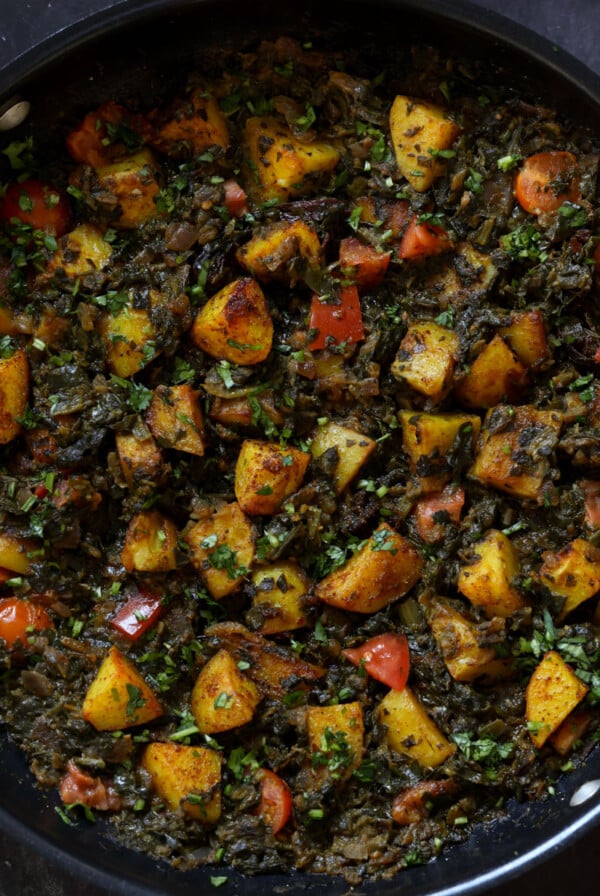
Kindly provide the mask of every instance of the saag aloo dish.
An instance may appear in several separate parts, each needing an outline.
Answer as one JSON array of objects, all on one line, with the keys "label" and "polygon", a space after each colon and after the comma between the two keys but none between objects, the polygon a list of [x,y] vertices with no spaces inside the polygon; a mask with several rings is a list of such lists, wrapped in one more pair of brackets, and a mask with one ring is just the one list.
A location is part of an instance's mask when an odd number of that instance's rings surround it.
[{"label": "saag aloo dish", "polygon": [[598,739],[600,688],[600,343],[597,200],[598,141],[553,110],[517,92],[484,66],[417,45],[383,56],[367,41],[360,51],[282,37],[240,51],[214,52],[172,94],[107,99],[64,124],[57,153],[25,134],[3,145],[0,256],[0,713],[7,736],[23,748],[38,786],[49,789],[64,824],[82,826],[109,815],[117,840],[184,869],[207,863],[251,874],[297,869],[345,876],[353,884],[430,860],[515,800],[551,799],[558,778],[584,761]]}]

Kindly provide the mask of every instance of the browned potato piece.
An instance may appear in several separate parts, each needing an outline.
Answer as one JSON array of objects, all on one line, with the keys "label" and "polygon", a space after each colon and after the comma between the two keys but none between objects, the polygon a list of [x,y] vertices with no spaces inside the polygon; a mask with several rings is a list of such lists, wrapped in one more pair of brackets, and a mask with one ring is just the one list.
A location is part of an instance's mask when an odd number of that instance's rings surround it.
[{"label": "browned potato piece", "polygon": [[436,402],[441,401],[448,393],[452,384],[453,373],[458,354],[459,342],[458,336],[454,332],[432,321],[412,323],[401,342],[398,354],[391,368],[391,373],[396,379],[404,381],[415,390]]},{"label": "browned potato piece", "polygon": [[41,547],[41,543],[33,539],[27,538],[20,535],[5,531],[0,533],[0,567],[11,571],[21,575],[26,575],[30,573],[31,569],[31,561],[32,555],[39,551]]},{"label": "browned potato piece", "polygon": [[[210,418],[226,426],[251,426],[255,415],[254,404],[246,395],[229,399],[218,397],[214,399],[209,412]],[[266,390],[256,397],[255,401],[260,410],[277,426],[282,426],[286,419],[276,405],[274,394],[271,390]]]},{"label": "browned potato piece", "polygon": [[403,448],[410,460],[412,470],[419,475],[419,482],[423,492],[439,491],[452,477],[453,472],[447,458],[456,440],[460,437],[466,438],[474,445],[480,430],[480,418],[475,415],[446,413],[442,414],[419,413],[407,410],[399,412],[398,416],[402,427]]},{"label": "browned potato piece", "polygon": [[255,440],[245,440],[242,444],[236,465],[234,490],[241,508],[250,515],[267,515],[276,513],[282,502],[299,488],[311,458],[310,454],[291,447],[285,448],[277,444]]},{"label": "browned potato piece", "polygon": [[26,353],[19,349],[12,356],[0,359],[0,444],[7,444],[19,435],[21,431],[21,425],[19,421],[23,416],[26,410],[29,396],[30,374],[29,363]]},{"label": "browned potato piece", "polygon": [[314,435],[311,443],[310,450],[313,457],[318,458],[331,448],[336,448],[338,452],[338,458],[333,477],[333,482],[336,493],[340,494],[356,476],[376,448],[376,444],[374,440],[353,429],[328,421],[323,426],[319,426]]},{"label": "browned potato piece", "polygon": [[103,269],[109,263],[112,252],[112,245],[104,239],[102,230],[93,224],[85,222],[81,224],[59,239],[58,248],[50,260],[42,277],[53,274],[60,269],[70,278],[75,279]]},{"label": "browned potato piece", "polygon": [[128,572],[134,571],[149,572],[165,572],[176,568],[177,530],[173,522],[158,511],[151,510],[138,512],[130,522],[127,531],[121,557],[123,565]]},{"label": "browned potato piece", "polygon": [[530,736],[535,746],[539,749],[586,695],[589,689],[576,675],[557,652],[549,651],[542,659],[534,671],[528,684],[526,692],[526,710],[525,715],[528,725]]},{"label": "browned potato piece", "polygon": [[254,561],[254,534],[252,524],[237,503],[233,502],[217,509],[210,515],[202,519],[186,532],[185,539],[190,549],[190,559],[195,568],[200,572],[212,597],[218,600],[237,590]]},{"label": "browned potato piece", "polygon": [[[555,411],[540,411],[529,405],[519,407],[499,406],[490,410],[486,416],[477,455],[469,474],[485,485],[525,498],[535,499],[541,496],[547,475],[550,470],[550,462],[547,454],[557,443],[562,424],[562,415]],[[546,441],[546,450],[543,456],[536,449],[541,437]],[[531,439],[531,449],[526,439],[525,434]],[[498,427],[499,422],[504,422],[504,426]]]},{"label": "browned potato piece", "polygon": [[160,445],[202,457],[205,451],[204,422],[199,393],[188,384],[168,386],[161,384],[154,391],[153,397],[146,416],[146,423]]},{"label": "browned potato piece", "polygon": [[246,724],[251,721],[261,698],[255,684],[241,673],[233,657],[225,649],[221,649],[206,664],[200,672],[192,691],[190,699],[190,708],[198,727],[202,733],[211,734],[229,730]]},{"label": "browned potato piece", "polygon": [[367,614],[376,612],[406,594],[419,580],[423,564],[422,558],[410,542],[397,533],[386,524],[382,524],[362,548],[358,551],[340,568],[330,573],[316,586],[315,595],[325,603],[340,609]]},{"label": "browned potato piece", "polygon": [[133,663],[113,645],[102,662],[85,696],[82,709],[82,717],[99,731],[113,731],[147,723],[163,715],[162,707],[150,687],[142,677]]},{"label": "browned potato piece", "polygon": [[257,629],[264,634],[273,634],[305,627],[308,622],[302,599],[309,589],[310,583],[304,571],[294,561],[280,561],[274,564],[260,568],[252,574],[251,581],[254,589],[252,603],[255,610],[260,612],[261,622]]},{"label": "browned potato piece", "polygon": [[160,168],[151,150],[143,149],[138,152],[106,165],[98,167],[95,171],[101,191],[113,195],[120,209],[120,216],[111,221],[114,227],[122,229],[134,229],[159,214],[156,205],[156,198],[159,192]]},{"label": "browned potato piece", "polygon": [[[332,173],[339,161],[340,153],[334,146],[318,140],[303,142],[296,138],[285,124],[272,117],[253,117],[246,120],[245,139],[251,173],[249,177],[248,189],[256,194],[256,199],[263,202],[272,199],[288,199],[312,191],[322,178]],[[260,182],[256,187],[255,178]]]},{"label": "browned potato piece", "polygon": [[146,438],[138,438],[132,433],[117,432],[115,438],[118,457],[123,476],[127,484],[131,489],[137,482],[145,479],[160,482],[163,472],[163,453],[151,435]]},{"label": "browned potato piece", "polygon": [[458,589],[476,606],[481,606],[489,619],[494,616],[507,617],[525,606],[523,599],[512,583],[521,570],[518,553],[509,538],[498,530],[489,530],[484,539],[471,547],[473,561],[461,567],[458,579]]},{"label": "browned potato piece", "polygon": [[364,727],[362,705],[358,702],[328,706],[308,706],[306,712],[308,746],[311,753],[311,763],[317,779],[329,778],[335,780],[346,780],[361,765],[364,749]]},{"label": "browned potato piece", "polygon": [[102,316],[99,327],[106,349],[107,364],[110,372],[122,378],[128,378],[139,372],[155,355],[154,343],[156,332],[148,310],[125,307],[116,314],[108,313]]},{"label": "browned potato piece", "polygon": [[191,333],[194,343],[210,356],[246,366],[258,364],[265,360],[270,353],[274,331],[272,319],[263,293],[258,283],[250,278],[240,278],[229,284],[209,299],[196,316]]},{"label": "browned potato piece", "polygon": [[294,272],[293,262],[302,259],[311,267],[318,267],[321,263],[321,246],[317,232],[300,219],[290,222],[284,221],[275,223],[256,232],[249,241],[239,248],[236,254],[237,260],[251,275],[259,280],[280,280],[288,283],[299,279]]},{"label": "browned potato piece", "polygon": [[392,749],[415,760],[424,768],[433,768],[440,765],[455,752],[456,746],[450,743],[425,710],[408,685],[403,691],[390,690],[380,703],[377,712],[378,721],[386,726],[386,739]]},{"label": "browned potato piece", "polygon": [[397,95],[393,103],[390,112],[390,127],[392,143],[395,151],[397,164],[400,172],[417,192],[425,192],[445,170],[445,163],[435,153],[450,148],[460,132],[459,126],[448,117],[444,109],[425,101],[418,101],[405,95]]},{"label": "browned potato piece", "polygon": [[161,798],[172,811],[182,810],[187,816],[206,824],[213,824],[218,821],[221,813],[221,756],[218,751],[200,746],[189,746],[172,743],[157,742],[148,745],[142,755],[141,764],[150,774],[154,788]]},{"label": "browned potato piece", "polygon": [[539,309],[533,309],[516,315],[511,323],[497,332],[504,338],[521,362],[526,368],[538,366],[551,357],[551,351],[547,337],[543,314]]},{"label": "browned potato piece", "polygon": [[505,401],[513,402],[520,397],[526,384],[526,369],[519,359],[502,337],[496,334],[475,359],[471,365],[469,372],[463,377],[455,389],[454,394],[459,402],[469,408],[488,408]]},{"label": "browned potato piece", "polygon": [[160,151],[177,155],[186,154],[199,155],[213,146],[219,146],[227,150],[230,142],[227,121],[215,98],[206,94],[203,88],[197,87],[190,96],[176,102],[170,110],[170,117],[159,128],[153,143]]},{"label": "browned potato piece", "polygon": [[594,596],[600,589],[600,548],[581,538],[577,538],[555,553],[547,551],[542,554],[543,564],[536,576],[537,580],[547,587],[552,593],[565,598],[560,617],[561,621],[583,602]]}]

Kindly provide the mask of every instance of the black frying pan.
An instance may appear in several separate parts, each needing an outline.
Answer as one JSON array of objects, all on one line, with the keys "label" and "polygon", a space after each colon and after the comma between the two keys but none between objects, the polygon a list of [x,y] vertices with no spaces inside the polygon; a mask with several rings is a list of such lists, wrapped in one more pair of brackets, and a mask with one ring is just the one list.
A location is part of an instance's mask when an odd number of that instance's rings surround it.
[{"label": "black frying pan", "polygon": [[[360,40],[366,28],[378,32],[383,55],[387,43],[423,39],[495,60],[500,78],[567,111],[571,117],[595,129],[600,128],[600,78],[542,39],[461,0],[358,0],[307,2],[255,0],[252,4],[231,0],[126,0],[57,34],[9,64],[0,63],[0,113],[19,94],[33,105],[30,120],[13,134],[18,137],[30,126],[51,143],[59,122],[68,120],[104,99],[126,97],[141,90],[159,93],[190,69],[208,42],[239,42],[292,30],[304,37],[317,25],[340,30],[344,40]],[[341,896],[349,889],[342,880],[302,875],[280,875],[250,879],[223,868],[181,873],[113,843],[108,824],[65,826],[57,814],[58,796],[37,791],[22,754],[8,742],[0,725],[0,824],[8,833],[86,881],[126,896],[179,896],[212,892],[211,874],[227,874],[228,882],[219,892],[226,896],[234,892],[250,896],[271,892],[289,895]],[[480,893],[534,866],[600,823],[600,750],[596,750],[582,767],[558,784],[556,798],[540,803],[508,805],[505,818],[477,830],[468,842],[452,848],[432,864],[410,868],[393,881],[364,884],[357,892],[382,896],[409,892],[414,896]],[[575,888],[578,869],[573,869]]]}]

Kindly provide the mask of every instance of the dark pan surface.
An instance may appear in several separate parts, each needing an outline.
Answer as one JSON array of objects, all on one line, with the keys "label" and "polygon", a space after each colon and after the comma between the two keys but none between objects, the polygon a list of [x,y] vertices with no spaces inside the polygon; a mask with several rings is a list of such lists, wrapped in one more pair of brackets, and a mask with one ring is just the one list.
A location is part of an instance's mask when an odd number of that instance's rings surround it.
[{"label": "dark pan surface", "polygon": [[[364,2],[290,4],[254,3],[249,24],[246,4],[231,2],[169,2],[165,0],[138,0],[118,4],[57,34],[8,66],[0,64],[0,102],[18,92],[33,103],[33,120],[41,132],[51,133],[58,119],[69,119],[106,96],[125,96],[142,89],[151,91],[165,89],[191,66],[205,44],[215,39],[252,40],[252,36],[289,30],[292,8],[295,31],[307,35],[310,22],[331,23],[360,35],[366,26],[380,25],[382,54],[386,41],[407,41],[423,37],[497,60],[500,78],[567,110],[571,116],[596,128],[600,127],[600,79],[574,59],[498,17],[465,3],[442,0],[368,2],[366,19]],[[205,869],[183,874],[113,844],[107,825],[67,827],[56,814],[57,796],[37,791],[21,753],[8,743],[0,732],[0,827],[88,881],[129,896],[157,896],[211,892],[210,874],[227,874],[229,882],[220,892],[251,894],[263,892],[341,896],[349,889],[343,881],[297,875],[249,879],[223,869]],[[600,752],[596,750],[583,767],[560,783],[555,799],[541,803],[509,805],[506,818],[481,829],[466,843],[453,848],[432,864],[412,868],[396,880],[361,886],[356,894],[394,894],[409,890],[415,896],[484,892],[548,857],[600,822],[600,800],[596,795],[572,807],[572,797],[582,785],[600,778]]]}]

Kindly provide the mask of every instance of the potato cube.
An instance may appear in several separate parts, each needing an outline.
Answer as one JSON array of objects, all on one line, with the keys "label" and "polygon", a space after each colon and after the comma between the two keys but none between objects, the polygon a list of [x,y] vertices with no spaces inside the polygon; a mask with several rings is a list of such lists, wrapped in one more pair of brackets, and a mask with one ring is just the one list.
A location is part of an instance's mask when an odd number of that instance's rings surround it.
[{"label": "potato cube", "polygon": [[[333,145],[317,140],[303,142],[294,136],[287,126],[273,117],[252,117],[247,120],[245,131],[246,149],[251,170],[248,187],[257,193],[257,199],[263,202],[272,199],[284,200],[313,191],[323,178],[331,174],[339,162],[340,153]],[[259,181],[259,187],[255,187],[255,178]]]},{"label": "potato cube", "polygon": [[[562,418],[559,412],[538,410],[531,406],[510,407],[502,405],[490,410],[486,416],[475,461],[470,470],[470,475],[483,484],[520,497],[536,499],[542,495],[547,476],[550,470],[550,455],[557,443],[562,424]],[[544,448],[543,453],[538,449],[542,443]]]},{"label": "potato cube", "polygon": [[459,126],[448,117],[444,109],[428,102],[418,101],[403,95],[398,95],[393,102],[390,112],[390,132],[399,171],[417,192],[425,192],[445,170],[446,166],[437,153],[450,148],[460,132]]},{"label": "potato cube", "polygon": [[531,739],[537,748],[541,748],[550,736],[585,697],[589,689],[577,676],[556,650],[546,653],[532,674],[526,690],[526,709],[525,714]]},{"label": "potato cube", "polygon": [[200,746],[188,746],[179,744],[156,742],[148,745],[142,754],[141,764],[150,774],[155,791],[172,811],[182,810],[187,816],[206,824],[213,824],[218,821],[221,813],[221,756],[218,751]]},{"label": "potato cube", "polygon": [[315,595],[326,604],[353,612],[368,614],[376,612],[406,594],[419,580],[423,564],[422,558],[412,544],[386,524],[382,524],[362,548],[358,551],[340,568],[327,575],[316,587]]},{"label": "potato cube", "polygon": [[308,621],[302,600],[309,590],[310,582],[303,570],[294,561],[281,561],[269,566],[258,568],[250,578],[254,589],[252,603],[255,613],[260,616],[260,625],[257,629],[264,634],[273,634],[298,629],[307,625]]},{"label": "potato cube", "polygon": [[126,229],[136,228],[158,214],[156,198],[160,190],[159,180],[160,176],[160,168],[152,152],[146,148],[106,165],[102,165],[95,170],[100,189],[104,193],[112,194],[115,198],[119,211],[119,216],[110,221],[115,228]]},{"label": "potato cube", "polygon": [[439,491],[453,477],[453,468],[450,452],[457,441],[462,438],[474,446],[480,430],[480,418],[475,415],[448,413],[441,414],[419,413],[411,411],[401,411],[398,415],[402,428],[403,448],[409,458],[413,472],[418,476],[421,488],[423,492]]},{"label": "potato cube", "polygon": [[112,252],[112,245],[104,239],[102,231],[96,226],[90,223],[83,223],[59,239],[57,251],[53,255],[48,264],[44,275],[51,275],[60,269],[69,278],[76,279],[101,270],[106,267],[110,260]]},{"label": "potato cube", "polygon": [[188,384],[169,386],[162,384],[155,389],[146,417],[146,423],[159,445],[203,457],[205,451],[204,422],[199,393]]},{"label": "potato cube", "polygon": [[31,569],[31,555],[40,550],[41,544],[33,539],[28,538],[6,531],[0,532],[0,568],[9,570],[20,575],[26,575],[30,573]]},{"label": "potato cube", "polygon": [[433,768],[439,766],[455,752],[456,746],[450,743],[427,712],[411,689],[407,686],[402,691],[390,690],[377,707],[377,717],[379,722],[386,726],[386,741],[393,750],[414,760],[425,768]]},{"label": "potato cube", "polygon": [[476,296],[483,296],[488,292],[498,273],[498,269],[493,262],[492,257],[476,248],[471,243],[463,242],[456,245],[452,254],[448,258],[446,266],[441,269],[437,267],[427,279],[427,285],[441,307],[445,309],[449,305],[462,306],[466,300],[472,301]]},{"label": "potato cube", "polygon": [[432,321],[414,323],[410,326],[400,344],[399,350],[390,372],[396,379],[404,381],[414,389],[435,402],[439,402],[446,396],[450,389],[459,346],[458,336],[452,331]]},{"label": "potato cube", "polygon": [[310,449],[312,455],[315,459],[332,449],[337,449],[337,459],[334,470],[333,479],[334,488],[337,494],[341,494],[358,473],[376,448],[376,444],[374,440],[353,429],[329,421],[324,425],[319,427],[314,434]]},{"label": "potato cube", "polygon": [[121,557],[123,565],[128,572],[136,571],[143,572],[165,572],[176,568],[177,529],[172,521],[158,511],[148,510],[137,513],[130,521],[126,535]]},{"label": "potato cube", "polygon": [[515,315],[511,323],[497,332],[505,340],[525,367],[529,368],[538,366],[551,357],[551,352],[546,333],[543,313],[538,309],[533,309]]},{"label": "potato cube", "polygon": [[148,310],[125,307],[116,314],[107,313],[102,316],[99,327],[105,345],[107,364],[110,372],[121,378],[127,378],[133,376],[145,367],[148,362],[154,358],[156,332]]},{"label": "potato cube", "polygon": [[291,222],[285,221],[278,222],[257,231],[248,242],[238,249],[236,256],[239,263],[255,278],[266,281],[277,280],[288,283],[296,281],[303,269],[295,270],[299,262],[303,262],[310,267],[319,267],[322,260],[322,252],[318,234],[302,220],[296,220]]},{"label": "potato cube", "polygon": [[213,734],[242,726],[251,721],[261,698],[254,682],[242,674],[235,660],[227,650],[221,649],[203,667],[193,687],[190,699],[190,708],[198,727],[203,734]]},{"label": "potato cube", "polygon": [[234,489],[236,497],[242,510],[251,515],[268,515],[276,513],[283,501],[297,490],[301,484],[311,458],[309,453],[290,447],[286,448],[274,443],[255,440],[245,440],[242,444],[236,465]]},{"label": "potato cube", "polygon": [[190,559],[193,565],[202,575],[210,594],[217,600],[237,590],[252,564],[254,559],[254,534],[252,524],[237,503],[233,502],[217,509],[208,516],[202,519],[186,532],[185,538],[190,550]]},{"label": "potato cube", "polygon": [[184,155],[199,155],[215,145],[227,150],[230,142],[227,121],[215,98],[207,95],[205,90],[200,87],[195,89],[189,97],[176,101],[169,111],[168,120],[161,124],[152,143],[160,151],[177,156]]},{"label": "potato cube", "polygon": [[229,284],[209,299],[196,316],[191,333],[192,339],[197,346],[212,357],[247,366],[259,364],[267,358],[271,349],[274,331],[271,315],[261,288],[255,280],[248,278],[240,278]]},{"label": "potato cube", "polygon": [[364,727],[362,705],[358,702],[328,706],[308,706],[306,713],[307,736],[313,770],[318,779],[346,780],[351,776],[353,771],[361,765],[364,749]]},{"label": "potato cube", "polygon": [[122,654],[120,650],[113,645],[102,662],[85,696],[82,708],[82,717],[99,731],[115,731],[147,723],[163,715],[163,709],[150,687],[140,674],[132,661]]},{"label": "potato cube", "polygon": [[132,433],[117,432],[115,436],[117,452],[122,474],[129,488],[133,488],[138,481],[149,480],[159,483],[162,478],[163,472],[163,453],[151,435],[145,438],[139,438]]},{"label": "potato cube", "polygon": [[479,680],[490,682],[509,677],[512,673],[512,661],[499,657],[493,646],[482,645],[483,634],[475,623],[467,618],[447,601],[440,597],[421,596],[419,602],[425,609],[427,621],[450,674],[456,681],[470,683]]},{"label": "potato cube", "polygon": [[496,334],[475,359],[468,372],[460,381],[453,392],[459,402],[469,408],[489,408],[503,402],[516,400],[522,393],[527,381],[525,367],[502,337]]},{"label": "potato cube", "polygon": [[265,390],[255,397],[256,405],[247,397],[243,396],[236,398],[214,398],[209,411],[210,418],[225,426],[252,426],[256,416],[255,409],[258,405],[259,413],[263,413],[277,426],[283,426],[285,418],[279,409],[272,390]]},{"label": "potato cube", "polygon": [[581,538],[577,538],[555,553],[548,550],[542,554],[543,564],[535,578],[554,594],[566,598],[560,614],[561,620],[571,613],[577,606],[594,596],[600,589],[600,548]]},{"label": "potato cube", "polygon": [[474,560],[461,567],[458,578],[458,589],[476,606],[482,607],[489,619],[495,616],[506,617],[526,606],[523,599],[512,583],[520,571],[519,557],[515,547],[508,537],[498,530],[489,530],[484,539],[473,546],[471,551]]},{"label": "potato cube", "polygon": [[30,376],[29,362],[26,353],[19,348],[12,356],[0,359],[0,444],[4,445],[10,442],[20,434],[21,430],[20,418],[22,418],[26,410],[29,396]]}]

